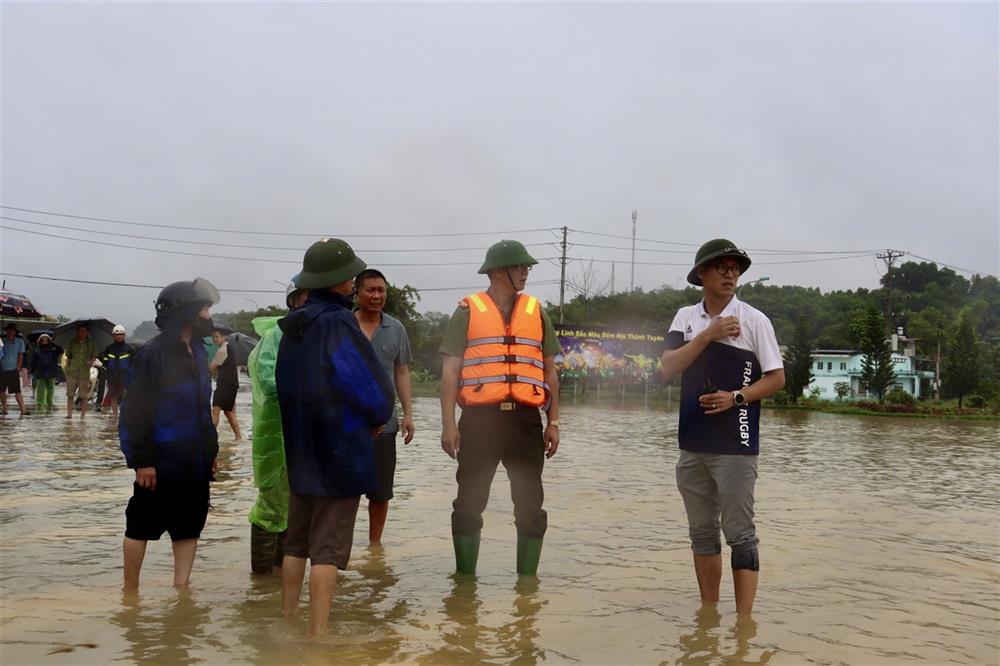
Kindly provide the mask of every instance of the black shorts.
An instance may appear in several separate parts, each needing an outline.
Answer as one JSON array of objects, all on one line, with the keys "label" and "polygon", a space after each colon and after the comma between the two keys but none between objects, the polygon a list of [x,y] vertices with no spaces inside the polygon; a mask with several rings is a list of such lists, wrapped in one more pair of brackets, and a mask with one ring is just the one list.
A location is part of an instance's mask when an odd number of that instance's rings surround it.
[{"label": "black shorts", "polygon": [[209,481],[181,481],[158,478],[155,491],[134,484],[133,493],[126,510],[126,537],[138,540],[158,540],[166,530],[174,541],[199,537],[206,522],[209,505]]},{"label": "black shorts", "polygon": [[212,405],[220,407],[225,412],[233,411],[235,404],[238,386],[234,385],[217,385],[213,397]]},{"label": "black shorts", "polygon": [[394,475],[396,464],[396,432],[382,434],[373,440],[375,472],[375,488],[365,495],[369,501],[386,502],[393,498]]},{"label": "black shorts", "polygon": [[13,394],[17,394],[21,393],[20,380],[20,374],[18,370],[14,369],[15,370],[8,370],[0,371],[0,392],[5,392]]}]

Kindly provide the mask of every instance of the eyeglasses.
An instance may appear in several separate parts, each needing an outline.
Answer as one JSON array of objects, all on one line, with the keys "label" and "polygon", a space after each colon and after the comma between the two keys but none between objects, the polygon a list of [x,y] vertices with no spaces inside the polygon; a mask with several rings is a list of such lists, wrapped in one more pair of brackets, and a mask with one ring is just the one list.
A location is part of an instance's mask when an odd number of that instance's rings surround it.
[{"label": "eyeglasses", "polygon": [[736,264],[728,264],[720,263],[714,265],[714,268],[719,275],[724,276],[731,275],[737,278],[741,273],[741,267]]},{"label": "eyeglasses", "polygon": [[523,264],[513,267],[519,270],[525,270],[523,271],[531,272],[533,265],[527,264]]}]

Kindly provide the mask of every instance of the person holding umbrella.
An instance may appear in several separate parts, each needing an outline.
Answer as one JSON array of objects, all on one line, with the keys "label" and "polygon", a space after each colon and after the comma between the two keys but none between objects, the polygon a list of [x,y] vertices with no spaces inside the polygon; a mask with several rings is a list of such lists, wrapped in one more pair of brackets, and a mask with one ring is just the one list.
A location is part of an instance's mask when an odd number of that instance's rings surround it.
[{"label": "person holding umbrella", "polygon": [[232,330],[216,325],[211,335],[213,343],[217,346],[217,351],[210,365],[211,372],[216,375],[216,386],[212,402],[212,413],[214,426],[218,427],[220,412],[224,413],[234,433],[236,441],[242,441],[242,435],[235,411],[235,403],[239,385],[237,359],[235,354],[230,352],[226,336]]},{"label": "person holding umbrella", "polygon": [[0,404],[2,404],[2,414],[7,415],[7,405],[8,393],[13,395],[19,407],[22,416],[27,414],[21,391],[20,373],[25,361],[25,341],[19,334],[17,325],[10,321],[4,328],[5,337],[0,358]]},{"label": "person holding umbrella", "polygon": [[48,409],[52,408],[55,382],[59,375],[59,362],[64,350],[61,347],[53,343],[49,332],[41,332],[37,338],[37,346],[32,353],[30,366],[35,388],[35,407]]},{"label": "person holding umbrella", "polygon": [[72,419],[75,398],[78,393],[81,401],[81,421],[85,418],[87,410],[87,402],[90,394],[91,368],[96,360],[97,354],[96,346],[91,338],[89,325],[81,322],[76,329],[76,335],[67,346],[65,353],[66,366],[65,370],[67,391],[67,413],[65,418]]},{"label": "person holding umbrella", "polygon": [[156,324],[161,332],[140,349],[132,358],[129,389],[122,404],[119,437],[128,467],[135,470],[133,493],[126,510],[126,528],[123,546],[125,590],[136,591],[148,540],[159,540],[165,531],[171,536],[174,561],[174,586],[188,587],[198,540],[206,522],[209,505],[209,489],[216,467],[218,440],[210,409],[211,387],[207,354],[203,339],[213,328],[209,310],[219,299],[218,291],[208,280],[177,281],[165,287],[156,300]]}]

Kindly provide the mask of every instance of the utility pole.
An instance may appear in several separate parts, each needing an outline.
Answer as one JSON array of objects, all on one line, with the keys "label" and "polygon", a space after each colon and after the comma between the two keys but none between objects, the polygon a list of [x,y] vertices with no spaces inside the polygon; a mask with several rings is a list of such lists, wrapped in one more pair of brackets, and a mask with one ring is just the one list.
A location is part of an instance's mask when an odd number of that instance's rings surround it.
[{"label": "utility pole", "polygon": [[611,281],[610,288],[610,295],[614,296],[615,290],[615,268],[616,262],[612,261]]},{"label": "utility pole", "polygon": [[895,328],[893,320],[892,301],[892,271],[893,265],[897,259],[905,255],[905,253],[897,250],[888,249],[883,252],[877,253],[876,257],[884,261],[887,268],[886,280],[887,296],[887,308],[886,319],[889,336],[895,332]]},{"label": "utility pole", "polygon": [[636,233],[637,215],[637,210],[633,208],[632,215],[632,240],[631,263],[630,291],[634,293],[635,252]]},{"label": "utility pole", "polygon": [[568,228],[564,225],[562,228],[561,255],[560,259],[561,267],[560,289],[559,312],[559,323],[563,324],[564,308],[564,302],[566,281],[567,245],[567,238]]}]

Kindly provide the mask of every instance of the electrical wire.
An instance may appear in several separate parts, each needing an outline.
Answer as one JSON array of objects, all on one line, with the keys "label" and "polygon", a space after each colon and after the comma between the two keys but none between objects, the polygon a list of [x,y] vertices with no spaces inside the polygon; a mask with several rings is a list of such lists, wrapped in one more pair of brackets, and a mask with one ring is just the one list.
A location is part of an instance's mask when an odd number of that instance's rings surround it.
[{"label": "electrical wire", "polygon": [[[82,229],[75,227],[0,215],[0,219],[9,221],[90,234],[105,235],[113,233],[114,237],[156,241],[192,245],[235,248],[303,252],[305,248],[299,247],[284,247],[269,245],[237,244],[214,241],[178,239],[114,232],[108,232],[91,229]],[[464,251],[486,251],[488,247],[460,247],[458,248],[420,248],[388,249],[354,249],[359,253],[441,252]],[[548,242],[524,244],[528,247],[550,246]]]},{"label": "electrical wire", "polygon": [[[325,237],[329,234],[280,231],[270,232],[228,228],[206,228],[190,226],[159,224],[72,214],[4,205],[0,204],[0,208],[10,210],[75,219],[103,222],[114,224],[203,232],[271,236],[290,236],[320,238]],[[515,230],[509,229],[493,231],[461,232],[432,233],[420,234],[337,234],[341,238],[428,238],[474,236],[483,236],[503,234],[512,234],[545,232],[554,228],[536,228]]]},{"label": "electrical wire", "polygon": [[983,275],[995,277],[999,277],[997,274],[970,269],[942,262],[908,252],[907,255],[912,257],[937,264],[945,267],[975,275]]},{"label": "electrical wire", "polygon": [[[103,286],[154,289],[161,289],[166,285],[160,285],[114,282],[76,279],[13,273],[0,271],[0,275],[22,278]],[[483,284],[473,286],[417,288],[413,287],[418,293],[429,292],[458,291],[467,291],[482,290]],[[285,290],[257,289],[237,289],[219,288],[218,291],[229,293],[285,294]],[[546,281],[533,282],[531,286],[545,286],[558,284],[560,280],[550,280]]]},{"label": "electrical wire", "polygon": [[[5,226],[5,230],[34,235],[60,239],[95,245],[137,250],[175,255],[190,256],[224,260],[243,261],[260,263],[301,264],[301,260],[286,260],[267,258],[230,256],[190,252],[160,248],[153,248],[71,237],[9,226]],[[427,267],[470,266],[479,265],[481,261],[472,261],[468,262],[428,262],[378,263],[384,267]]]}]

